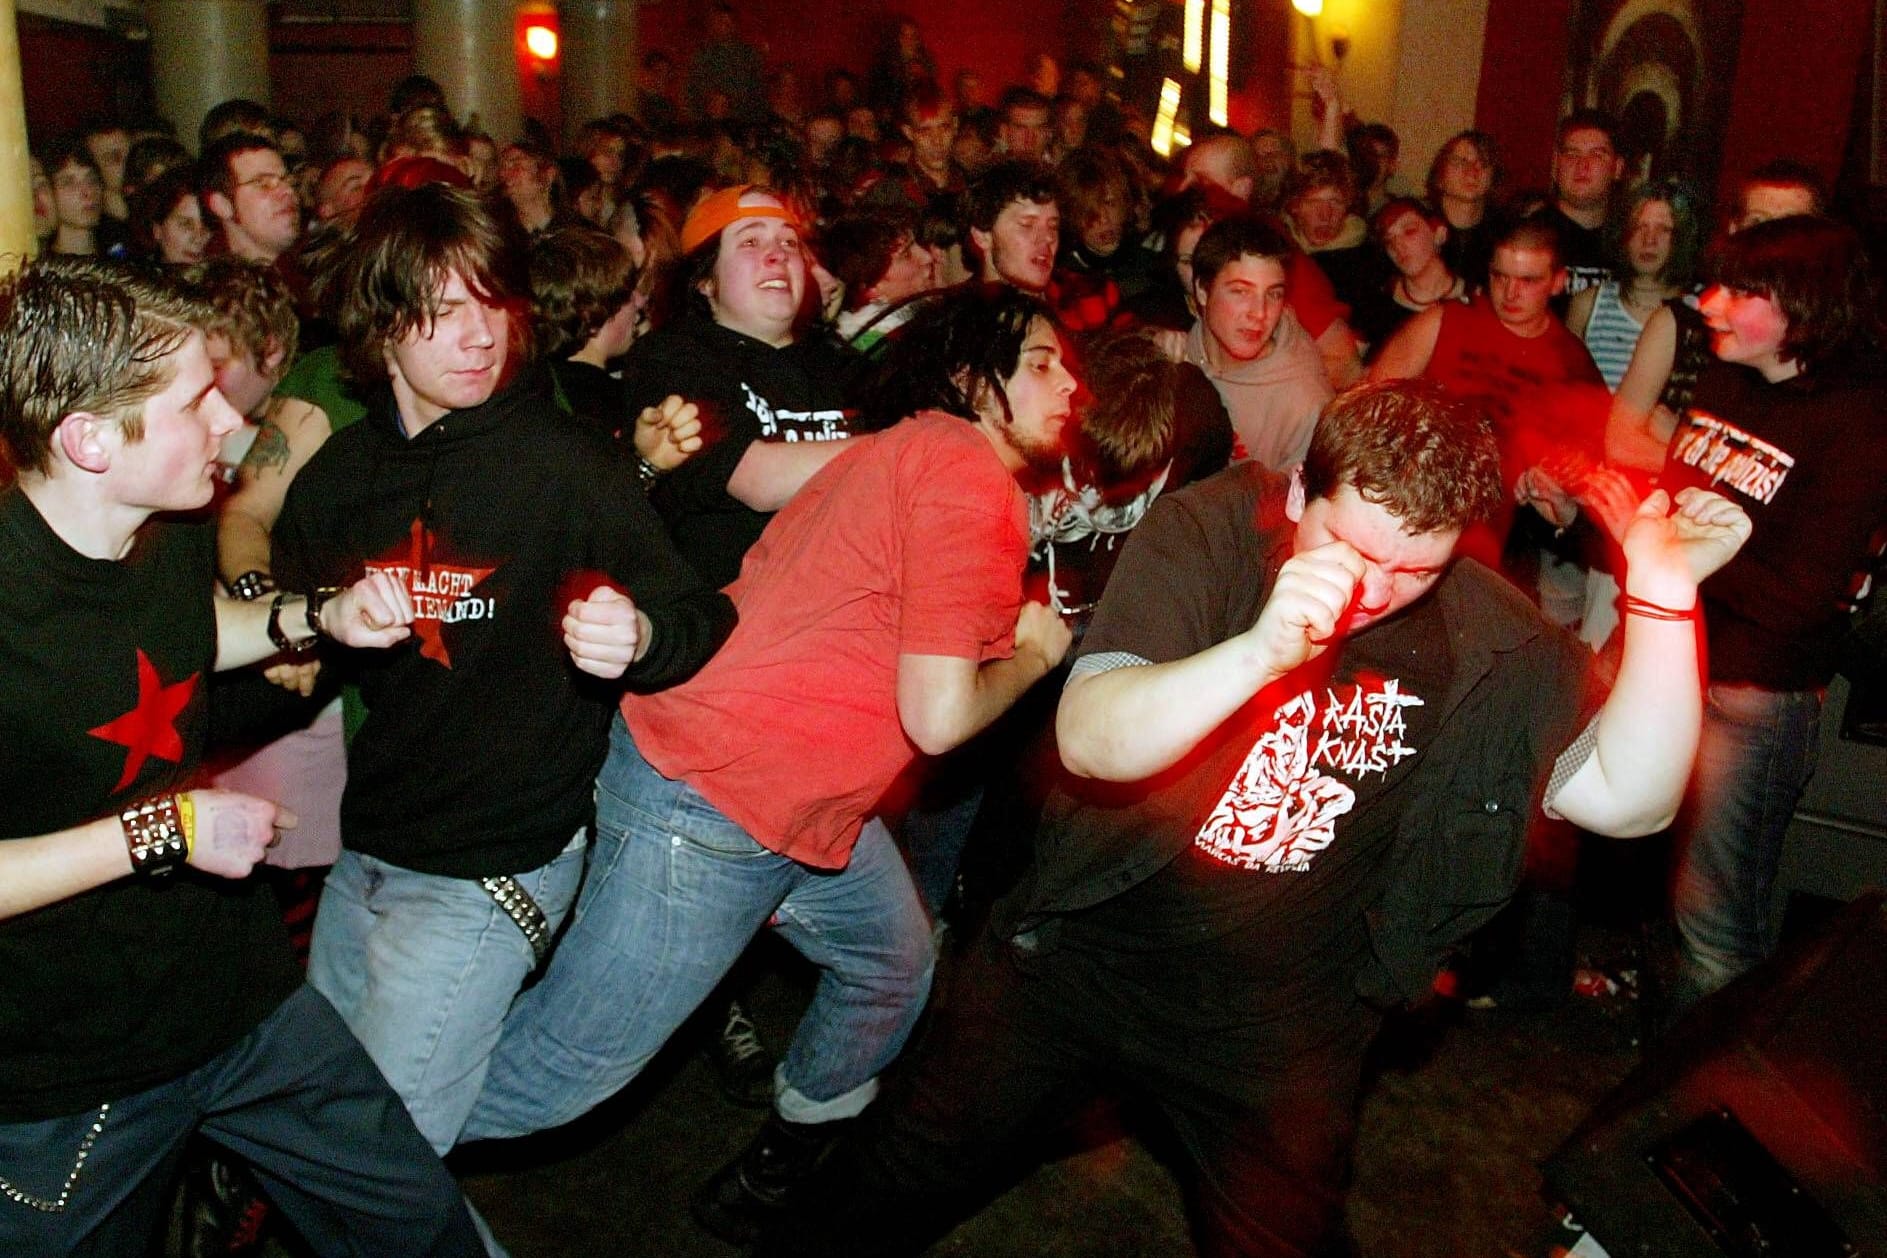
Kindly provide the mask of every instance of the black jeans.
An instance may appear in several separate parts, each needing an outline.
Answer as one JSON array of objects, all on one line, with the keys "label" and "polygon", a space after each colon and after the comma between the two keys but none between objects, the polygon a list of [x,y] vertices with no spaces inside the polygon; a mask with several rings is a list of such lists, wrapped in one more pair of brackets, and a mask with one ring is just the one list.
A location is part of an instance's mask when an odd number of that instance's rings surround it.
[{"label": "black jeans", "polygon": [[1070,948],[1036,956],[985,934],[951,977],[934,1022],[850,1142],[758,1253],[856,1256],[917,1254],[985,1201],[1038,1147],[1101,1090],[1124,1089],[1157,1105],[1177,1136],[1201,1254],[1297,1258],[1324,1254],[1336,1242],[1351,1148],[1362,1055],[1378,1021],[1365,1012],[1329,1040],[1284,1062],[1264,1048],[1277,1034],[1226,1027],[1205,1036],[1155,1012],[1157,1005],[1092,957]]},{"label": "black jeans", "polygon": [[0,1195],[0,1254],[82,1254],[123,1258],[153,1251],[186,1139],[196,1129],[250,1163],[271,1198],[318,1255],[399,1255],[403,1258],[471,1257],[485,1254],[457,1184],[412,1123],[404,1107],[328,1002],[305,984],[235,1046],[181,1077],[82,1114],[42,1122],[0,1125],[0,1178],[44,1202],[56,1201],[87,1133],[97,1133],[62,1210],[47,1212]]}]

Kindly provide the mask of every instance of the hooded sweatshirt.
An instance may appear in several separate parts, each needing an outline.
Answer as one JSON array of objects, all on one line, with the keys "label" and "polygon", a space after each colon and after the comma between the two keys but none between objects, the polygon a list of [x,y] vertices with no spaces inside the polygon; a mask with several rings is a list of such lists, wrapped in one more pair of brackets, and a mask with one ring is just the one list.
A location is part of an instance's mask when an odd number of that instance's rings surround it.
[{"label": "hooded sweatshirt", "polygon": [[[735,614],[727,598],[707,588],[669,542],[621,449],[558,412],[540,370],[531,370],[480,406],[450,413],[409,438],[401,429],[390,391],[381,391],[366,419],[331,438],[293,482],[274,534],[274,569],[287,589],[347,585],[371,569],[390,573],[411,591],[417,615],[412,638],[390,650],[352,654],[368,715],[351,747],[342,814],[343,842],[352,850],[421,872],[468,878],[525,872],[551,860],[590,815],[592,781],[605,756],[608,721],[623,688],[653,691],[693,674],[731,630]],[[618,682],[606,683],[575,670],[560,634],[564,607],[606,582],[627,592],[652,625],[649,650]]]},{"label": "hooded sweatshirt", "polygon": [[1280,317],[1269,352],[1254,360],[1229,363],[1222,372],[1207,361],[1203,323],[1196,321],[1185,337],[1182,359],[1199,367],[1213,383],[1224,402],[1239,442],[1234,458],[1249,458],[1274,471],[1283,471],[1303,461],[1320,407],[1333,396],[1321,354],[1288,308]]}]

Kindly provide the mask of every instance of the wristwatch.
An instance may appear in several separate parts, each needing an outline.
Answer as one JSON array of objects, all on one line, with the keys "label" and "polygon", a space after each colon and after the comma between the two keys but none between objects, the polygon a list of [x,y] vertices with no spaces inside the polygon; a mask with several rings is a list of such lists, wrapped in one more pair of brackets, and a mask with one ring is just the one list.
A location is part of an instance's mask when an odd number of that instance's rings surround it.
[{"label": "wristwatch", "polygon": [[[313,650],[320,635],[315,615],[311,614],[307,616],[311,633],[298,641],[290,639],[281,624],[281,612],[287,600],[297,596],[289,592],[277,592],[271,602],[267,623],[268,637],[277,649],[285,654],[296,657],[305,656]],[[306,603],[310,613],[318,612],[313,596],[308,596]]]}]

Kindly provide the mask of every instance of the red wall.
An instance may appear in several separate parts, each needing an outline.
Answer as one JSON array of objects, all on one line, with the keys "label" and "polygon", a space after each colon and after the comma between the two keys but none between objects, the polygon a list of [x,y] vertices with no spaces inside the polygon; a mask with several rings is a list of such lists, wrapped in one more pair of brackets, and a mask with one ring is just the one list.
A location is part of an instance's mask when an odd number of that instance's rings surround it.
[{"label": "red wall", "polygon": [[1832,186],[1838,176],[1853,117],[1854,94],[1870,44],[1870,6],[1850,0],[1745,0],[1745,17],[1720,179],[1720,194],[1733,190],[1739,178],[1762,163],[1777,157],[1790,157],[1814,166]]},{"label": "red wall", "polygon": [[148,78],[148,63],[141,48],[101,29],[22,14],[17,18],[28,141],[37,148],[55,141],[95,118],[112,112],[120,78]]},{"label": "red wall", "polygon": [[[982,75],[992,100],[1005,84],[1021,80],[1029,54],[1041,49],[1057,54],[1064,43],[1064,10],[1076,9],[1080,0],[1018,0],[1014,8],[986,3],[899,6],[876,0],[741,0],[737,31],[761,50],[769,66],[790,65],[796,70],[805,105],[817,104],[826,70],[842,66],[863,79],[887,30],[902,12],[915,14],[946,92],[959,69],[972,68]],[[707,6],[681,3],[643,4],[638,13],[639,37],[644,50],[662,49],[675,61],[678,90],[684,85],[691,50],[705,38]]]},{"label": "red wall", "polygon": [[1489,4],[1481,73],[1475,110],[1476,127],[1494,136],[1500,147],[1508,189],[1543,187],[1549,179],[1553,130],[1559,114],[1569,42],[1568,20],[1572,0],[1532,0],[1524,4],[1493,2]]},{"label": "red wall", "polygon": [[274,109],[306,126],[328,112],[350,110],[363,119],[382,110],[394,84],[413,71],[411,27],[401,23],[277,24],[271,27],[270,81]]},{"label": "red wall", "polygon": [[[1850,0],[1745,0],[1733,98],[1725,134],[1719,194],[1731,191],[1740,175],[1773,157],[1788,156],[1811,164],[1832,183],[1838,175],[1850,127],[1856,87],[1869,43],[1869,6]],[[1563,93],[1571,0],[1532,0],[1528,4],[1490,3],[1475,124],[1500,140],[1510,188],[1544,187],[1549,177],[1551,138]]]}]

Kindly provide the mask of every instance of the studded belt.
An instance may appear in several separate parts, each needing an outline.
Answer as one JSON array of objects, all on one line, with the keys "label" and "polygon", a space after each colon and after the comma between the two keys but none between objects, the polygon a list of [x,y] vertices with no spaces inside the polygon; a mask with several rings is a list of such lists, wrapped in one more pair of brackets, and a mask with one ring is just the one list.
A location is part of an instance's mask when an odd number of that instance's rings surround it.
[{"label": "studded belt", "polygon": [[550,949],[551,931],[546,916],[532,897],[514,877],[506,875],[480,878],[479,883],[497,905],[518,927],[531,947],[536,965],[543,965]]}]

